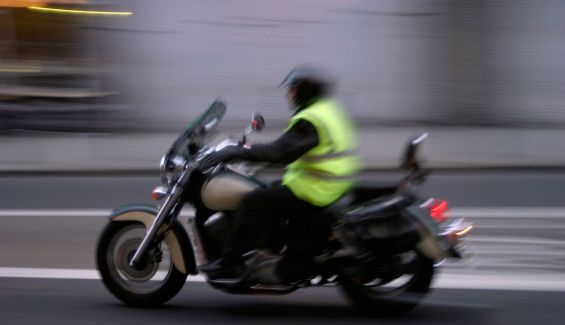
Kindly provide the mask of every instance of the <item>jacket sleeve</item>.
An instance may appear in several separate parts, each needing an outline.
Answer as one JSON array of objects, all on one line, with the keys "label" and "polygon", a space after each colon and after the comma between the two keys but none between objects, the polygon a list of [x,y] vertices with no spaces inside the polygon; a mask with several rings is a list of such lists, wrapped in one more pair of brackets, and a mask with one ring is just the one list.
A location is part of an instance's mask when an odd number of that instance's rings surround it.
[{"label": "jacket sleeve", "polygon": [[262,144],[254,144],[248,149],[243,148],[234,154],[233,160],[242,160],[254,162],[265,162],[279,164],[288,164],[296,160],[313,148],[317,146],[319,141],[317,132],[314,126],[309,122],[305,120],[300,120],[273,142]]}]

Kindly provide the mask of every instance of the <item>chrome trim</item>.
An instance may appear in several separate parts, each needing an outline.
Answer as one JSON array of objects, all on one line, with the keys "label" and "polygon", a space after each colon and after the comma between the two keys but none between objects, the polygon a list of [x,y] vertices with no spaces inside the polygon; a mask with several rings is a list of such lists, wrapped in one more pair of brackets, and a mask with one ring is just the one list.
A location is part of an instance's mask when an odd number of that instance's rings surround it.
[{"label": "chrome trim", "polygon": [[420,208],[429,208],[430,206],[435,200],[434,198],[429,198],[429,199],[425,201],[425,202],[420,205]]},{"label": "chrome trim", "polygon": [[413,140],[412,139],[412,144],[415,145],[419,145],[423,140],[427,138],[428,134],[427,132],[423,134],[417,138]]},{"label": "chrome trim", "polygon": [[172,161],[173,168],[175,172],[179,172],[183,170],[187,162],[187,161],[184,157],[180,156],[176,155],[178,156],[173,157]]},{"label": "chrome trim", "polygon": [[434,263],[434,267],[436,267],[436,268],[441,266],[448,260],[445,258],[442,259]]},{"label": "chrome trim", "polygon": [[215,223],[223,218],[224,218],[224,213],[220,212],[217,212],[211,216],[204,222],[204,226],[208,226],[211,224]]},{"label": "chrome trim", "polygon": [[131,260],[129,265],[134,266],[138,263],[157,233],[159,229],[167,219],[167,217],[177,203],[178,204],[180,197],[192,173],[193,169],[187,168],[181,175],[178,182],[174,186],[157,215],[153,223],[147,232],[140,245]]},{"label": "chrome trim", "polygon": [[153,194],[154,192],[157,196],[158,201],[159,200],[165,197],[169,194],[170,190],[170,187],[164,186],[159,186],[155,188],[154,188],[152,192]]},{"label": "chrome trim", "polygon": [[208,262],[202,241],[201,240],[199,232],[197,228],[196,221],[196,217],[191,215],[188,219],[188,225],[186,229],[188,234],[189,239],[193,248],[195,258],[197,267],[199,267]]},{"label": "chrome trim", "polygon": [[169,158],[169,154],[168,153],[164,155],[163,155],[160,161],[160,174],[162,183],[164,183],[164,185],[167,181],[167,176],[166,178],[167,170],[167,163]]},{"label": "chrome trim", "polygon": [[209,122],[208,123],[204,125],[204,129],[207,131],[208,131],[214,127],[214,126],[218,124],[219,121],[218,118],[215,118]]},{"label": "chrome trim", "polygon": [[168,157],[167,153],[166,155],[161,156],[160,165],[160,171],[162,172],[166,171],[166,161]]},{"label": "chrome trim", "polygon": [[168,153],[162,157],[160,162],[160,166],[161,180],[163,184],[168,184],[170,178],[168,174],[173,172],[176,173],[182,172],[187,164],[188,160],[183,157],[178,155],[174,156],[171,160],[169,153]]},{"label": "chrome trim", "polygon": [[464,229],[468,226],[473,225],[470,223],[466,223],[464,222],[464,218],[460,218],[455,220],[445,227],[441,233],[440,232],[440,236],[445,236],[450,234],[456,232],[460,231]]}]

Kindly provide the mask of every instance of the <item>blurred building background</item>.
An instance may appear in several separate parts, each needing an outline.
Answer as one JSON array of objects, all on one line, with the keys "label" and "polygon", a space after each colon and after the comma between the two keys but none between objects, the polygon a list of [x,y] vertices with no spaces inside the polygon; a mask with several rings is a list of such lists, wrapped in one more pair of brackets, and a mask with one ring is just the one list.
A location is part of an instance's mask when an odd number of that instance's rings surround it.
[{"label": "blurred building background", "polygon": [[[230,1],[226,0],[166,0],[34,1],[0,0],[0,116],[2,129],[25,128],[125,132],[129,130],[178,130],[217,97],[223,97],[229,108],[225,123],[240,127],[253,111],[263,111],[268,123],[282,126],[288,117],[283,91],[276,87],[291,68],[300,63],[313,63],[331,70],[339,81],[339,98],[362,126],[430,124],[436,125],[559,128],[565,123],[565,2],[560,0],[301,0],[275,1],[251,0]],[[74,12],[39,11],[30,7],[66,9]]]},{"label": "blurred building background", "polygon": [[84,1],[59,0],[50,2],[42,1],[0,1],[0,126],[3,131],[14,129],[29,129],[51,131],[94,131],[109,127],[108,118],[118,110],[116,96],[119,92],[106,72],[111,64],[103,55],[104,46],[94,35],[83,28],[95,18],[85,15],[60,13],[40,10],[51,5],[58,5],[71,10],[83,10],[93,7]]}]

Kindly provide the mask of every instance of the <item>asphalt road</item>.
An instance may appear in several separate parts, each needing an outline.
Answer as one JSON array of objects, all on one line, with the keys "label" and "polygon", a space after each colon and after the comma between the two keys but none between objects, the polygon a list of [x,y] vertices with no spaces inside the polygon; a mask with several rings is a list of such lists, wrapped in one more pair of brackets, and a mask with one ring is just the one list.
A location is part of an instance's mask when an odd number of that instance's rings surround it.
[{"label": "asphalt road", "polygon": [[[64,270],[76,270],[94,273],[94,246],[111,208],[128,203],[150,203],[148,192],[158,183],[158,177],[139,176],[135,177],[3,177],[0,202],[0,316],[9,324],[40,323],[76,324],[132,322],[139,323],[229,323],[288,323],[313,322],[336,323],[350,322],[436,323],[530,324],[536,322],[547,324],[562,324],[565,320],[561,302],[565,295],[565,245],[562,240],[565,229],[565,209],[559,194],[565,183],[565,173],[535,173],[498,172],[494,173],[436,173],[421,190],[433,196],[447,198],[456,212],[471,217],[477,227],[468,240],[472,258],[463,263],[445,265],[435,285],[435,290],[415,311],[404,317],[396,319],[375,319],[351,309],[334,288],[312,288],[281,297],[263,297],[231,296],[215,290],[202,283],[190,283],[164,308],[145,310],[122,307],[104,288],[97,279],[67,279]],[[392,180],[398,175],[365,175],[365,179]]]},{"label": "asphalt road", "polygon": [[201,324],[218,323],[241,324],[288,324],[313,323],[336,324],[495,324],[533,324],[556,325],[563,323],[562,302],[565,297],[565,292],[457,290],[435,290],[417,309],[406,315],[396,318],[380,318],[359,313],[345,302],[335,288],[315,288],[301,291],[285,296],[234,296],[215,291],[202,283],[190,283],[165,307],[149,309],[129,308],[120,304],[105,290],[100,282],[95,280],[8,279],[0,279],[0,313],[5,324],[164,324]]},{"label": "asphalt road", "polygon": [[[149,195],[154,186],[160,185],[159,174],[149,176],[145,175],[123,176],[67,176],[0,177],[2,186],[0,198],[0,209],[72,209],[113,208],[121,205],[135,203],[152,203]],[[434,172],[419,189],[423,195],[445,198],[449,201],[452,207],[559,207],[564,206],[563,193],[565,186],[565,171],[533,171],[527,172],[507,171],[496,171],[494,172]],[[391,183],[402,178],[400,174],[387,174],[375,173],[362,175],[362,181],[382,183]],[[273,174],[264,175],[264,179],[273,179]]]}]

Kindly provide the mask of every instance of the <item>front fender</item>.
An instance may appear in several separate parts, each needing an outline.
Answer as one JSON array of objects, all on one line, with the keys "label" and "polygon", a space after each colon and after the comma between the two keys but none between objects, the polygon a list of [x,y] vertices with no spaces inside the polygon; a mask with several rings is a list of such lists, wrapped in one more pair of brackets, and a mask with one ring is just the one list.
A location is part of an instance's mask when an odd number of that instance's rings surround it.
[{"label": "front fender", "polygon": [[[169,232],[165,236],[164,240],[169,248],[174,267],[181,272],[185,274],[198,274],[195,261],[193,249],[187,234],[183,227],[177,219],[171,225]],[[118,208],[114,210],[109,218],[113,222],[136,221],[145,225],[148,230],[151,227],[158,212],[157,208],[150,206],[136,205],[134,206],[127,206]]]}]

